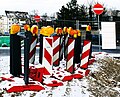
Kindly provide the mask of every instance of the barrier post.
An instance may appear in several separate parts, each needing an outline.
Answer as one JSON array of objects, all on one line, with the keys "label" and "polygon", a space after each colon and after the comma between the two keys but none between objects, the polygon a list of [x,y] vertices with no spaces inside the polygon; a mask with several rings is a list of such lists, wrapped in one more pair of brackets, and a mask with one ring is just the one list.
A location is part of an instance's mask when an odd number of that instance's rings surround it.
[{"label": "barrier post", "polygon": [[59,56],[60,62],[63,58],[64,48],[64,37],[62,28],[58,27],[58,29],[56,29],[57,36],[58,34],[60,37],[60,52]]},{"label": "barrier post", "polygon": [[30,48],[30,44],[32,37],[32,33],[30,32],[30,28],[29,26],[26,30],[25,34],[24,43],[24,78],[25,84],[28,84],[29,82],[29,54]]},{"label": "barrier post", "polygon": [[77,64],[80,63],[80,59],[81,49],[81,35],[80,30],[76,29],[78,30],[74,30],[71,28],[67,29],[70,30],[67,32],[71,35],[70,36],[68,39],[68,45],[66,46],[68,46],[67,61],[67,71],[68,69],[71,73],[72,70],[72,74],[74,72],[74,68],[76,64],[77,62]]},{"label": "barrier post", "polygon": [[74,73],[74,64],[75,66],[74,61],[74,51],[75,39],[70,37],[68,39],[68,46],[67,44],[68,48],[68,52],[67,57],[66,68],[68,72],[73,73]]},{"label": "barrier post", "polygon": [[85,69],[89,68],[88,67],[90,54],[91,45],[91,41],[87,40],[84,40],[83,47],[83,49],[81,57],[81,63],[80,68]]},{"label": "barrier post", "polygon": [[60,35],[60,58],[59,56],[60,60],[60,62],[63,58],[64,46],[64,36],[62,35]]},{"label": "barrier post", "polygon": [[43,42],[44,40],[43,47],[43,56],[42,60],[43,58],[42,63],[43,67],[44,65],[44,69],[43,74],[45,75],[49,75],[47,76],[52,75],[52,71],[53,61],[53,37],[43,37]]},{"label": "barrier post", "polygon": [[38,26],[37,25],[33,25],[31,28],[31,31],[33,35],[32,34],[32,38],[30,44],[29,58],[29,63],[34,64],[35,58],[36,47],[37,43],[38,31]]},{"label": "barrier post", "polygon": [[60,52],[60,36],[56,35],[54,36],[53,37],[53,65],[55,66],[59,66],[60,60],[59,56]]},{"label": "barrier post", "polygon": [[20,76],[21,73],[22,75],[21,61],[21,41],[20,36],[17,35],[17,34],[20,30],[20,26],[16,24],[14,24],[11,26],[10,35],[10,74],[11,74],[16,77],[19,76]]},{"label": "barrier post", "polygon": [[40,44],[39,57],[39,63],[42,64],[42,60],[43,52],[43,35],[41,33],[39,39]]},{"label": "barrier post", "polygon": [[[29,56],[28,58],[29,54],[29,43],[28,45],[29,41],[29,37],[26,37],[24,40],[24,78],[25,84],[28,84],[29,82]],[[26,33],[27,33],[27,32],[26,31]],[[28,33],[29,33],[29,32],[28,31]]]},{"label": "barrier post", "polygon": [[[91,26],[89,24],[86,28],[86,40],[91,41],[90,54],[89,58],[90,57],[91,59],[92,55],[92,37],[91,30]],[[99,43],[99,45],[100,45],[100,44]],[[99,49],[99,51],[100,51],[100,50]]]},{"label": "barrier post", "polygon": [[63,39],[62,32],[62,28],[56,28],[55,31],[56,32],[52,35],[53,39],[53,65],[55,66],[59,66],[61,59],[62,61],[63,55]]},{"label": "barrier post", "polygon": [[80,63],[80,59],[81,49],[81,35],[78,35],[76,39],[75,37],[75,41],[74,54],[74,63]]},{"label": "barrier post", "polygon": [[64,34],[64,58],[67,59],[67,55],[68,47],[67,46],[69,34],[68,33],[68,28],[66,27],[63,28]]}]

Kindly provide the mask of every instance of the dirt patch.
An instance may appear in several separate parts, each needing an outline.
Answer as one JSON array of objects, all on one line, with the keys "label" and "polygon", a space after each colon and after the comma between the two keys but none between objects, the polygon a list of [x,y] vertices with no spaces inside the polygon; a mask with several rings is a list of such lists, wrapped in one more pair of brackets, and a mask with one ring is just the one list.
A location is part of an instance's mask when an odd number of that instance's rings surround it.
[{"label": "dirt patch", "polygon": [[93,73],[90,74],[87,78],[89,82],[89,89],[88,89],[91,93],[92,94],[91,97],[120,97],[120,60],[109,57],[104,57],[106,58],[97,60],[97,64],[101,65],[97,68],[99,69]]}]

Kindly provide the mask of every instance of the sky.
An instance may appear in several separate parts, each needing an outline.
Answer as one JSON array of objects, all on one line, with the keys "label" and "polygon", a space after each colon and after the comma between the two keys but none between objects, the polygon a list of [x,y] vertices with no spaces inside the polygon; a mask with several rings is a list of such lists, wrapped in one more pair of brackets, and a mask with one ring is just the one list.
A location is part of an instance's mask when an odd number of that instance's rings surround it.
[{"label": "sky", "polygon": [[[66,5],[67,3],[71,1],[72,0],[1,0],[0,5],[0,15],[3,14],[5,14],[5,10],[14,11],[23,11],[32,13],[33,10],[38,10],[38,14],[40,15],[44,15],[42,14],[47,13],[47,15],[50,15],[54,13],[55,12],[59,12],[59,9],[61,9],[62,5]],[[120,11],[120,0],[77,0],[78,5],[79,4],[83,4],[87,5],[91,3],[92,3],[94,6],[95,2],[99,2],[100,4],[104,4],[105,7],[115,9],[119,9]]]}]

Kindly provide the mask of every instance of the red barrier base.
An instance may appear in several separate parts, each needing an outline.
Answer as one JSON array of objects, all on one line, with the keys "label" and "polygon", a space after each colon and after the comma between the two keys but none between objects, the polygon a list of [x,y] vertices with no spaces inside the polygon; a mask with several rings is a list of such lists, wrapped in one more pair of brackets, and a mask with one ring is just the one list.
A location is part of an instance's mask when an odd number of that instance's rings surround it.
[{"label": "red barrier base", "polygon": [[3,81],[7,80],[8,81],[13,81],[13,82],[15,81],[11,78],[0,77],[2,80]]},{"label": "red barrier base", "polygon": [[71,81],[73,78],[73,76],[71,75],[67,76],[66,76],[62,79],[63,83],[65,81]]},{"label": "red barrier base", "polygon": [[74,79],[82,79],[84,76],[80,74],[74,74],[72,75]]},{"label": "red barrier base", "polygon": [[46,89],[45,88],[39,85],[24,85],[22,86],[14,86],[7,90],[8,93],[14,92],[18,92],[29,91],[38,91]]},{"label": "red barrier base", "polygon": [[90,71],[88,68],[85,72],[85,76],[89,76],[87,75],[91,72]]},{"label": "red barrier base", "polygon": [[47,86],[51,87],[55,87],[62,86],[64,84],[62,82],[58,82],[55,80],[51,81],[53,82],[46,84],[47,83],[43,83]]},{"label": "red barrier base", "polygon": [[53,77],[60,80],[64,82],[67,81],[71,81],[73,78],[72,74],[71,74],[60,67],[55,69],[54,69],[53,73],[54,72],[52,76]]},{"label": "red barrier base", "polygon": [[84,70],[80,69],[79,70],[74,73],[76,74],[73,74],[73,78],[76,79],[82,79],[84,77],[89,75],[90,71],[89,69]]},{"label": "red barrier base", "polygon": [[30,67],[30,72],[29,77],[34,80],[37,81],[42,82],[43,76],[43,74],[44,68],[40,68]]},{"label": "red barrier base", "polygon": [[89,59],[89,65],[93,64],[95,61],[95,59],[93,58],[91,59]]}]

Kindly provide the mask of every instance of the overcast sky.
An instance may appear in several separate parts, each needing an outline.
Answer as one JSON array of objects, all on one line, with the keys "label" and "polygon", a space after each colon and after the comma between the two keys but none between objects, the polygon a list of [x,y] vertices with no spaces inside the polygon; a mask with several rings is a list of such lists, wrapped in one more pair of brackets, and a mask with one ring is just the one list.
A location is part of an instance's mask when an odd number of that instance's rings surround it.
[{"label": "overcast sky", "polygon": [[[56,12],[60,11],[58,10],[61,9],[62,5],[66,5],[66,3],[67,3],[72,0],[1,0],[0,5],[0,14],[5,14],[5,10],[16,11],[25,11],[29,12],[33,10],[38,10],[39,14],[41,15],[45,13],[48,13],[46,14],[50,15],[55,12]],[[98,2],[97,1],[101,4],[103,4],[106,6],[104,7],[115,9],[119,9],[120,11],[120,0],[76,0],[79,1],[76,3],[80,4],[84,4],[87,5],[93,1]],[[93,3],[94,6],[94,2]]]}]

